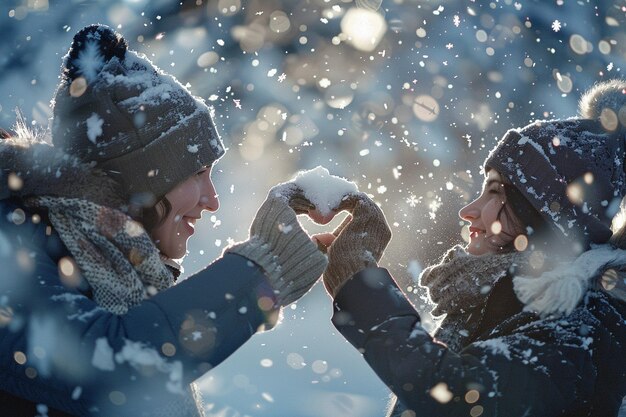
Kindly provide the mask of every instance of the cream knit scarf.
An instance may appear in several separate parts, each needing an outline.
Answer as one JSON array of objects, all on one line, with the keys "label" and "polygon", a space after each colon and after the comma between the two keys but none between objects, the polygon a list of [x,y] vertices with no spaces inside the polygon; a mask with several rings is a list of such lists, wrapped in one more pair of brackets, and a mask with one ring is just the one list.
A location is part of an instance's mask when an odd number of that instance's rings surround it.
[{"label": "cream knit scarf", "polygon": [[514,265],[527,264],[528,254],[524,252],[515,252],[477,256],[468,254],[462,247],[457,245],[452,248],[445,254],[440,263],[425,269],[420,277],[420,285],[427,288],[431,300],[438,305],[431,313],[436,316],[447,315],[436,334],[436,338],[444,342],[453,350],[458,351],[463,345],[468,336],[472,334],[480,322],[469,314],[477,307],[484,304],[490,291],[498,280],[505,276]]}]

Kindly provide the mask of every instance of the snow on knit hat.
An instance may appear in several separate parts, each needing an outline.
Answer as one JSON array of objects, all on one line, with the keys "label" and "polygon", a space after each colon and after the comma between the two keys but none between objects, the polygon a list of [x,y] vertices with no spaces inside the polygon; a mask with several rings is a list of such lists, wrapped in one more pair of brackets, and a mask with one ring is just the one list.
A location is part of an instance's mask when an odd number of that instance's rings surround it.
[{"label": "snow on knit hat", "polygon": [[485,160],[485,171],[492,168],[504,175],[542,215],[556,232],[572,243],[578,243],[581,251],[591,243],[606,243],[611,235],[611,219],[619,207],[619,203],[626,192],[626,175],[624,168],[626,153],[626,80],[613,80],[597,84],[584,94],[579,103],[580,117],[561,120],[537,121],[523,128],[508,131]]},{"label": "snow on knit hat", "polygon": [[125,39],[109,27],[102,25],[92,25],[82,29],[75,35],[71,46],[63,61],[61,80],[53,100],[52,140],[54,145],[86,162],[90,162],[121,183],[130,198],[140,196],[154,203],[178,184],[203,167],[209,165],[224,154],[224,149],[213,122],[210,108],[199,98],[195,97],[172,76],[163,72],[144,56],[128,49]]}]

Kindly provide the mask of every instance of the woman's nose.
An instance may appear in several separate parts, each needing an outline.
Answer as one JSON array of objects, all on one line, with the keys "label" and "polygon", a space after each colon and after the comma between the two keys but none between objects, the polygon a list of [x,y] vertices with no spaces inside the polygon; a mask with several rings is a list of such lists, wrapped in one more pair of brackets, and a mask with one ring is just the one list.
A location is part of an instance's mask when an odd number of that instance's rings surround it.
[{"label": "woman's nose", "polygon": [[460,209],[459,213],[459,217],[463,220],[467,221],[471,221],[477,219],[480,215],[480,210],[477,204],[477,200],[475,200]]},{"label": "woman's nose", "polygon": [[204,180],[203,189],[202,195],[200,199],[200,203],[204,209],[213,212],[217,211],[219,208],[219,199],[213,183],[211,178],[208,174]]}]

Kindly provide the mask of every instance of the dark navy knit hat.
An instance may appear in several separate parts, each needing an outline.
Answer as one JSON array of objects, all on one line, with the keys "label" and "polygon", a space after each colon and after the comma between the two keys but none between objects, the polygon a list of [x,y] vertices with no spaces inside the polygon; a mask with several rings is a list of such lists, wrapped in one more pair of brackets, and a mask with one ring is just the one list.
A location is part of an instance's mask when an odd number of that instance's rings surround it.
[{"label": "dark navy knit hat", "polygon": [[61,80],[53,100],[52,138],[54,145],[86,162],[90,162],[121,183],[130,197],[142,195],[154,203],[178,184],[203,167],[209,165],[224,154],[224,149],[213,122],[210,108],[200,99],[194,96],[173,77],[158,69],[144,56],[127,49],[127,43],[121,35],[104,25],[93,25],[84,28],[75,35],[71,46],[63,62]]},{"label": "dark navy knit hat", "polygon": [[485,160],[485,170],[495,169],[509,180],[547,221],[557,234],[572,243],[579,243],[581,250],[587,248],[590,243],[606,243],[611,235],[611,219],[619,208],[619,203],[626,192],[626,175],[624,168],[626,153],[626,80],[614,80],[598,84],[583,95],[579,104],[580,117],[562,120],[538,121],[523,128],[508,131]]}]

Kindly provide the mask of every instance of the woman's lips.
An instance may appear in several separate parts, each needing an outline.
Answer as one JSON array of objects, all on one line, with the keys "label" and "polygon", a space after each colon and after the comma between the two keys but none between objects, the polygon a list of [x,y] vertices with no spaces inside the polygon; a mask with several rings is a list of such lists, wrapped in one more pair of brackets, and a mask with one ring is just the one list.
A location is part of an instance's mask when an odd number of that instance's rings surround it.
[{"label": "woman's lips", "polygon": [[469,230],[470,234],[470,238],[474,239],[478,237],[480,233],[485,233],[485,231],[486,230],[475,227],[470,227]]},{"label": "woman's lips", "polygon": [[195,220],[197,219],[193,218],[184,216],[183,219],[183,221],[185,228],[189,233],[191,236],[194,232],[195,228]]}]

